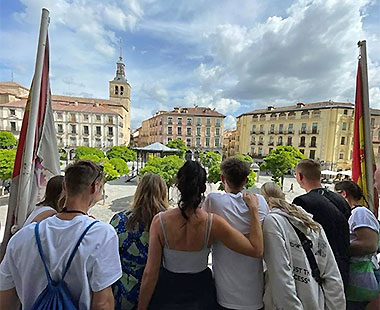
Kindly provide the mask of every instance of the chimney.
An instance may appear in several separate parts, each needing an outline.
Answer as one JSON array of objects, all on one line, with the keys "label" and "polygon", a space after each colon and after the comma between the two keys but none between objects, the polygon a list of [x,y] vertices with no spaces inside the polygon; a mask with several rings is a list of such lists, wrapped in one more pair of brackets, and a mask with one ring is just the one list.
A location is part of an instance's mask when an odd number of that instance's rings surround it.
[{"label": "chimney", "polygon": [[296,106],[298,107],[296,108],[303,108],[301,107],[305,106],[305,104],[301,102],[298,102]]},{"label": "chimney", "polygon": [[269,111],[271,111],[275,109],[275,107],[273,106],[268,106],[267,109]]}]

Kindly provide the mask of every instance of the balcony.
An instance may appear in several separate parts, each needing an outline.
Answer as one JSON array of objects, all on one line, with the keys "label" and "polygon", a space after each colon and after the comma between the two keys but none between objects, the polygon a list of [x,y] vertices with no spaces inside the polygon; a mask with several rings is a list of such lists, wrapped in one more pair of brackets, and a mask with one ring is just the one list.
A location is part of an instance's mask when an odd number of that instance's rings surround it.
[{"label": "balcony", "polygon": [[284,132],[282,129],[278,131],[279,134],[283,134]]},{"label": "balcony", "polygon": [[308,133],[306,129],[301,129],[300,131],[299,129],[299,134],[307,134]]},{"label": "balcony", "polygon": [[283,142],[277,142],[277,146],[283,145]]},{"label": "balcony", "polygon": [[259,143],[258,141],[258,145],[261,145],[262,147],[263,143],[261,140]]},{"label": "balcony", "polygon": [[256,145],[256,142],[255,141],[251,141],[250,145],[251,144],[252,145]]},{"label": "balcony", "polygon": [[265,134],[265,131],[264,130],[260,130],[259,133],[261,134]]},{"label": "balcony", "polygon": [[83,131],[83,135],[89,135],[89,131]]},{"label": "balcony", "polygon": [[299,147],[305,147],[305,143],[301,143],[300,142]]},{"label": "balcony", "polygon": [[216,123],[215,127],[220,127],[220,123]]},{"label": "balcony", "polygon": [[274,146],[274,142],[270,142],[269,141],[268,146]]},{"label": "balcony", "polygon": [[288,129],[287,134],[294,134],[294,130],[289,130]]},{"label": "balcony", "polygon": [[275,130],[271,130],[273,129],[269,130],[268,129],[268,134],[274,134],[275,132]]},{"label": "balcony", "polygon": [[319,130],[318,129],[314,129],[314,127],[311,132],[313,134],[319,134]]},{"label": "balcony", "polygon": [[186,135],[187,136],[192,136],[192,133],[191,132],[187,132]]},{"label": "balcony", "polygon": [[309,148],[310,147],[316,148],[316,143],[313,143],[309,144]]},{"label": "balcony", "polygon": [[252,134],[256,134],[256,130],[251,130],[253,131],[250,131],[251,136]]},{"label": "balcony", "polygon": [[288,146],[292,146],[292,143],[291,142],[287,142],[286,146],[287,145]]}]

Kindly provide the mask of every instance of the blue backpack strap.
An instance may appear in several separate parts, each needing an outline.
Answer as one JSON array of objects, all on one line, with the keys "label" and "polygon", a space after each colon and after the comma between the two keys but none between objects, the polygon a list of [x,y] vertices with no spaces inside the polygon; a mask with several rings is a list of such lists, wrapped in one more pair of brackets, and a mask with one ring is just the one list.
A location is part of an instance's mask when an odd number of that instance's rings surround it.
[{"label": "blue backpack strap", "polygon": [[63,273],[61,281],[62,279],[62,282],[69,268],[76,253],[78,249],[81,242],[85,236],[89,229],[96,223],[100,221],[95,221],[88,225],[87,227],[82,234],[78,240],[70,256],[67,264],[65,268]]},{"label": "blue backpack strap", "polygon": [[35,226],[35,236],[38,248],[38,249],[45,271],[48,282],[50,284],[52,283],[52,279],[49,272],[46,264],[44,255],[40,239],[39,232],[39,226],[40,222],[37,222]]}]

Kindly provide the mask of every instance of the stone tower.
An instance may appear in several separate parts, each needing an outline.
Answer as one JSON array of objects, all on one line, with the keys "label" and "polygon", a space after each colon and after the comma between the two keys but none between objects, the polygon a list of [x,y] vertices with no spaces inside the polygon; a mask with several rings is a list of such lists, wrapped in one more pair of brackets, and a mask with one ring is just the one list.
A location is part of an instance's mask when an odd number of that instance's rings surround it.
[{"label": "stone tower", "polygon": [[121,51],[117,66],[115,78],[109,82],[109,97],[112,102],[114,102],[117,107],[117,111],[122,115],[123,119],[123,140],[126,145],[128,145],[130,141],[130,93],[131,87],[127,80],[125,76],[125,65],[123,62]]}]

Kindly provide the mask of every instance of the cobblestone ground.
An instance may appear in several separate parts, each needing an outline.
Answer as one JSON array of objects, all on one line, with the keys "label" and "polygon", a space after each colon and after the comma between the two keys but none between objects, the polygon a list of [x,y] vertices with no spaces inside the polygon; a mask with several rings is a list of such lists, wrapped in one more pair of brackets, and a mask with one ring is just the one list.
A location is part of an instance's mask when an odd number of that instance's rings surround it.
[{"label": "cobblestone ground", "polygon": [[[118,212],[130,208],[137,185],[135,179],[127,183],[125,176],[117,180],[109,182],[105,185],[105,199],[99,202],[91,209],[89,213],[98,219],[107,222],[109,222],[113,215]],[[294,199],[293,198],[304,193],[297,183],[294,177],[286,177],[284,184],[284,191],[289,202]],[[8,197],[0,197],[0,221],[1,225],[0,236],[0,240],[2,240],[5,223],[8,201]],[[263,183],[270,181],[270,176],[261,175],[255,187],[250,191],[259,192],[259,189]],[[178,192],[175,188],[171,188],[170,193],[170,204],[173,206],[177,206]],[[207,186],[206,194],[208,193],[217,191],[218,185],[212,184]],[[288,192],[292,183],[293,185],[293,192]]]}]

